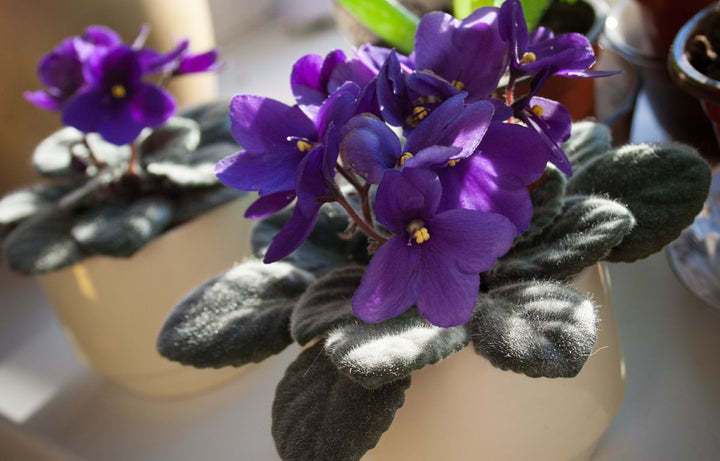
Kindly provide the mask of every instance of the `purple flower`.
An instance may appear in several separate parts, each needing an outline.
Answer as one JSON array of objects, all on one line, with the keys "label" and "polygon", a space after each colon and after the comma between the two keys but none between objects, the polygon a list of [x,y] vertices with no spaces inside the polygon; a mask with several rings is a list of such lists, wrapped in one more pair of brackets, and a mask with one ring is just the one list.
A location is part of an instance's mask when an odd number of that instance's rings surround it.
[{"label": "purple flower", "polygon": [[264,262],[271,263],[279,260],[287,256],[298,248],[308,237],[317,220],[321,205],[330,200],[336,192],[336,186],[334,185],[335,167],[338,157],[338,138],[332,123],[327,131],[323,144],[317,146],[308,155],[303,158],[298,166],[296,174],[297,200],[292,216],[281,230],[273,239],[265,255]]},{"label": "purple flower", "polygon": [[181,40],[174,49],[167,53],[163,54],[149,48],[145,48],[139,51],[143,72],[148,74],[161,73],[166,73],[176,76],[185,74],[212,71],[217,70],[218,51],[215,49],[202,53],[191,53],[189,50],[189,40]]},{"label": "purple flower", "polygon": [[26,99],[40,109],[52,111],[60,111],[65,105],[85,84],[85,78],[83,72],[83,63],[94,56],[122,43],[118,33],[106,27],[93,25],[88,27],[81,37],[71,37],[64,40],[49,53],[42,57],[38,65],[38,77],[46,89],[23,93]]},{"label": "purple flower", "polygon": [[362,60],[356,58],[348,59],[342,50],[333,50],[324,58],[316,54],[305,55],[294,64],[291,76],[291,87],[296,100],[301,109],[311,117],[315,116],[320,107],[329,96],[334,93],[347,82],[353,82],[361,89],[367,86],[377,73],[372,67],[371,59]]},{"label": "purple flower", "polygon": [[221,183],[240,190],[259,191],[260,198],[248,208],[245,216],[251,218],[264,217],[286,207],[297,195],[297,173],[301,164],[310,152],[319,146],[331,124],[341,128],[355,112],[359,89],[352,83],[345,85],[326,100],[318,110],[315,119],[311,119],[297,106],[288,106],[273,99],[250,95],[240,95],[233,98],[230,107],[231,128],[236,141],[245,149],[222,160],[216,166],[215,171]]},{"label": "purple flower", "polygon": [[465,19],[459,20],[443,12],[433,12],[423,16],[418,26],[415,38],[414,62],[416,71],[429,71],[455,86],[459,90],[467,91],[469,103],[488,97],[495,89],[507,66],[507,40],[501,37],[498,30],[498,9],[493,7],[479,8]]},{"label": "purple flower", "polygon": [[378,189],[376,204],[377,219],[395,234],[379,248],[372,258],[352,301],[354,315],[367,322],[378,322],[399,315],[416,303],[420,313],[434,325],[448,327],[462,324],[468,321],[475,305],[480,283],[480,272],[490,269],[498,257],[509,250],[515,234],[515,227],[503,216],[459,208],[437,213],[442,191],[439,178],[431,171],[423,169],[406,169],[401,172],[388,170]]},{"label": "purple flower", "polygon": [[156,86],[142,82],[142,67],[136,50],[123,45],[112,49],[105,54],[93,56],[85,65],[84,72],[87,85],[70,100],[63,111],[63,123],[84,132],[98,132],[106,141],[119,145],[123,145],[134,141],[143,128],[157,126],[165,122],[173,113],[175,109],[174,99],[166,92]]}]

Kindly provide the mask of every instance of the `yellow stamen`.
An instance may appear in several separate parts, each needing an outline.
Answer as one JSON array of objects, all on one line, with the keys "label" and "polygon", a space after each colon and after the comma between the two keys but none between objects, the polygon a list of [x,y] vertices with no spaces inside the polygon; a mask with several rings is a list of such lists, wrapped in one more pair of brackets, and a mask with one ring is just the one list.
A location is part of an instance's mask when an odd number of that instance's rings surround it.
[{"label": "yellow stamen", "polygon": [[413,116],[418,120],[423,120],[428,114],[428,112],[426,108],[422,106],[418,106],[413,109]]},{"label": "yellow stamen", "polygon": [[542,107],[538,105],[534,105],[531,109],[532,113],[539,117],[542,117],[543,113],[543,109]]},{"label": "yellow stamen", "polygon": [[127,94],[126,88],[122,85],[119,84],[112,86],[111,91],[112,96],[117,99],[121,99],[125,97]]},{"label": "yellow stamen", "polygon": [[410,238],[415,240],[415,243],[420,244],[424,243],[430,239],[430,235],[428,229],[425,227],[423,222],[419,220],[414,220],[407,226],[407,230],[410,235]]},{"label": "yellow stamen", "polygon": [[465,88],[465,86],[463,82],[458,80],[454,80],[450,83],[459,91],[463,91]]},{"label": "yellow stamen", "polygon": [[401,166],[402,167],[407,160],[413,157],[413,154],[409,153],[411,152],[406,152],[400,157],[399,162],[399,166]]},{"label": "yellow stamen", "polygon": [[453,167],[459,163],[460,161],[460,159],[455,159],[448,161],[447,166],[452,167]]},{"label": "yellow stamen", "polygon": [[308,152],[312,150],[313,148],[312,144],[306,140],[302,139],[297,141],[296,145],[299,151],[305,153],[303,152]]},{"label": "yellow stamen", "polygon": [[521,60],[521,64],[525,65],[531,63],[535,62],[537,58],[535,54],[532,52],[526,52],[522,55]]}]

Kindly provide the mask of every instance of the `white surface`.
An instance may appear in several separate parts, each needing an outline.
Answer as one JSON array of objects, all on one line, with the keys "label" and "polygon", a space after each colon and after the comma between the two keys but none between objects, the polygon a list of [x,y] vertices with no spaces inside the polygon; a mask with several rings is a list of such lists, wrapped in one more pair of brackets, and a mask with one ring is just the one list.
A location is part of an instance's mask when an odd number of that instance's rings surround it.
[{"label": "white surface", "polygon": [[[204,460],[277,460],[270,434],[270,404],[276,382],[297,351],[289,350],[267,363],[263,370],[251,369],[230,384],[194,397],[169,400],[144,400],[117,388],[85,368],[68,345],[46,299],[33,279],[16,277],[0,269],[0,412],[29,435],[46,440],[86,460]],[[614,301],[627,365],[628,388],[620,412],[600,443],[594,461],[677,460],[720,460],[720,366],[717,358],[720,351],[720,314],[704,306],[682,287],[671,272],[663,253],[632,265],[610,265]],[[289,102],[288,76],[291,64],[302,54],[312,52],[323,54],[335,47],[348,47],[333,31],[321,31],[311,36],[286,35],[272,24],[237,42],[224,52],[230,64],[221,78],[221,92],[225,97],[241,92],[261,93]],[[656,140],[660,134],[652,129],[652,121],[643,116],[633,131],[636,140]],[[248,401],[242,397],[248,393],[261,393],[262,399]]]}]

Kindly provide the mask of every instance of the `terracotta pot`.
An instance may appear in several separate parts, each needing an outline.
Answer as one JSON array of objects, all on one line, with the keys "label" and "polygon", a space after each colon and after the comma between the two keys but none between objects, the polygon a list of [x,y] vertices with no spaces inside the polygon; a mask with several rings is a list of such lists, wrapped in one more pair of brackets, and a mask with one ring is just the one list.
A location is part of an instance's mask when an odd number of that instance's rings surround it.
[{"label": "terracotta pot", "polygon": [[168,313],[191,289],[250,255],[249,240],[251,222],[243,218],[243,214],[252,197],[248,195],[213,210],[167,232],[144,247],[129,259],[93,257],[73,266],[38,277],[68,336],[90,367],[123,387],[144,395],[170,397],[199,391],[222,383],[238,373],[237,369],[199,370],[172,362],[160,356],[155,347],[157,336]]},{"label": "terracotta pot", "polygon": [[369,461],[411,459],[415,461],[486,459],[490,460],[577,461],[589,459],[599,439],[619,409],[625,387],[625,370],[609,288],[608,273],[602,265],[587,268],[573,283],[577,289],[590,293],[599,309],[601,319],[599,334],[594,351],[577,377],[568,379],[533,378],[495,368],[485,359],[479,356],[469,347],[445,360],[414,373],[404,404],[397,412],[394,422],[378,443],[363,459]]}]

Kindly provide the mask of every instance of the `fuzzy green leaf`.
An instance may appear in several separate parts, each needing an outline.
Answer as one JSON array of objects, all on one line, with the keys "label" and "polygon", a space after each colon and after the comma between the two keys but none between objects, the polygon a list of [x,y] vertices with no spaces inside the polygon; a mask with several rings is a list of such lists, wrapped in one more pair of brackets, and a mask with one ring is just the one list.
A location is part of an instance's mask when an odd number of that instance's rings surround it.
[{"label": "fuzzy green leaf", "polygon": [[289,367],[277,387],[272,411],[273,417],[272,432],[279,455],[285,461],[330,460],[356,461],[377,444],[381,436],[389,427],[396,412],[404,404],[404,393],[411,383],[409,377],[394,382],[373,390],[366,389],[340,373],[323,352],[323,343],[320,342],[303,352]]},{"label": "fuzzy green leaf", "polygon": [[588,164],[597,158],[607,154],[611,148],[611,133],[609,127],[606,125],[589,121],[581,121],[573,124],[570,139],[563,144],[563,149],[571,162],[574,174],[578,173]]},{"label": "fuzzy green leaf", "polygon": [[221,100],[191,107],[182,111],[181,116],[194,120],[199,126],[201,135],[200,142],[200,146],[204,146],[217,143],[236,143],[231,132],[231,125],[229,115],[229,101]]},{"label": "fuzzy green leaf", "polygon": [[[34,167],[40,173],[52,177],[82,177],[88,175],[94,175],[98,169],[92,165],[87,148],[83,141],[83,133],[71,127],[65,127],[42,141],[35,149],[32,160]],[[130,146],[119,146],[106,142],[97,133],[89,133],[86,138],[88,144],[97,160],[106,164],[115,165],[125,162],[130,158]]]},{"label": "fuzzy green leaf", "polygon": [[547,169],[539,182],[530,192],[531,199],[533,207],[533,214],[530,226],[525,232],[516,238],[515,245],[519,245],[525,242],[530,241],[539,234],[552,223],[561,212],[563,204],[563,195],[565,190],[566,180],[565,175],[552,165],[548,165]]},{"label": "fuzzy green leaf", "polygon": [[413,50],[415,32],[420,19],[400,4],[386,0],[337,0],[339,4],[343,6],[361,22],[379,37],[403,53],[408,54]]},{"label": "fuzzy green leaf", "polygon": [[711,176],[710,169],[706,162],[690,147],[677,144],[641,144],[624,146],[594,160],[572,178],[568,184],[568,192],[575,194],[595,194],[604,195],[625,204],[637,221],[635,228],[609,256],[607,260],[629,262],[646,257],[658,251],[676,238],[684,228],[690,225],[701,210],[709,189]]},{"label": "fuzzy green leaf", "polygon": [[185,187],[206,187],[220,184],[214,172],[215,166],[221,159],[238,151],[238,145],[227,143],[216,143],[201,147],[192,151],[184,151],[180,149],[160,151],[143,162],[147,172],[152,175],[166,178],[173,183]]},{"label": "fuzzy green leaf", "polygon": [[[349,240],[338,236],[348,228],[349,220],[344,210],[336,202],[322,206],[316,225],[306,242],[284,260],[289,263],[320,276],[335,268],[351,264],[367,264],[369,258],[366,251],[367,239],[362,233],[358,232]],[[254,254],[262,259],[273,238],[285,224],[292,214],[292,209],[288,208],[260,221],[253,228],[251,238],[251,244]]]},{"label": "fuzzy green leaf", "polygon": [[493,365],[504,370],[510,370],[533,377],[575,377],[591,353],[596,337],[598,319],[595,307],[587,297],[566,286],[553,282],[536,282],[532,281],[507,285],[480,296],[469,328],[475,351],[489,359]]},{"label": "fuzzy green leaf", "polygon": [[157,349],[162,356],[181,363],[202,368],[208,367],[239,366],[252,362],[259,362],[274,354],[279,353],[292,342],[289,330],[290,313],[298,297],[314,279],[312,275],[284,263],[265,265],[258,261],[247,261],[212,279],[195,289],[176,306],[164,324],[158,338]]},{"label": "fuzzy green leaf", "polygon": [[565,199],[561,215],[536,238],[515,247],[506,255],[500,259],[496,265],[487,275],[488,286],[497,286],[524,279],[545,278],[567,278],[606,257],[610,252],[631,230],[635,222],[631,213],[622,205],[613,201],[597,197],[576,196]]},{"label": "fuzzy green leaf", "polygon": [[70,235],[70,230],[74,222],[74,216],[63,210],[54,208],[28,219],[21,223],[7,235],[3,242],[2,253],[9,268],[26,274],[36,275],[60,269],[68,266],[82,259],[84,255],[78,244]]},{"label": "fuzzy green leaf", "polygon": [[209,187],[198,189],[194,188],[180,189],[174,197],[172,197],[174,213],[171,225],[181,224],[224,204],[228,203],[243,196],[247,196],[247,192],[230,188],[223,185],[213,187]]},{"label": "fuzzy green leaf", "polygon": [[15,190],[9,193],[0,199],[0,225],[5,225],[18,222],[31,216],[54,205],[58,200],[77,186],[72,184],[38,184]]},{"label": "fuzzy green leaf", "polygon": [[198,147],[200,140],[200,128],[196,121],[190,119],[176,116],[171,118],[164,124],[150,131],[147,136],[141,138],[139,146],[140,157],[142,166],[146,166],[146,162],[159,156],[173,158],[184,157],[188,152],[192,152]]},{"label": "fuzzy green leaf", "polygon": [[291,316],[291,332],[293,337],[300,345],[304,345],[335,327],[358,321],[353,313],[351,302],[354,293],[359,285],[365,270],[363,266],[349,266],[334,270],[321,278],[311,285],[300,298]]},{"label": "fuzzy green leaf", "polygon": [[71,230],[71,234],[82,247],[96,253],[110,256],[123,257],[128,257],[132,255],[166,229],[172,217],[172,208],[169,202],[159,197],[146,197],[129,204],[115,202],[98,204],[78,216]]},{"label": "fuzzy green leaf", "polygon": [[412,309],[396,317],[377,324],[359,323],[351,324],[336,328],[329,334],[325,346],[331,360],[341,372],[368,388],[375,388],[402,378],[414,371],[435,363],[464,348],[470,341],[464,326],[445,328],[434,326],[421,317],[417,310]]}]

